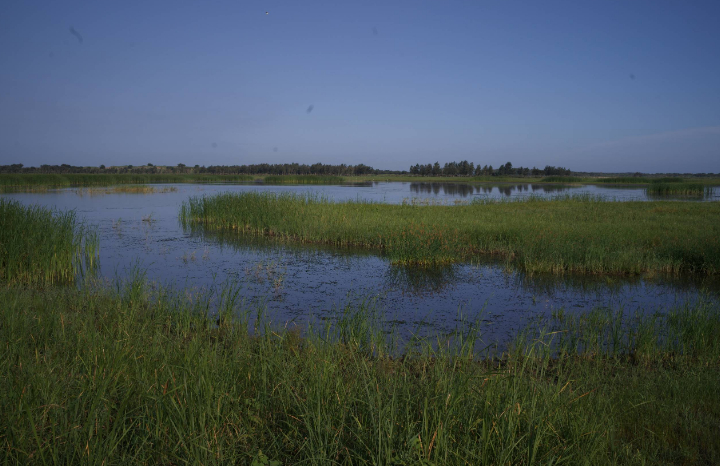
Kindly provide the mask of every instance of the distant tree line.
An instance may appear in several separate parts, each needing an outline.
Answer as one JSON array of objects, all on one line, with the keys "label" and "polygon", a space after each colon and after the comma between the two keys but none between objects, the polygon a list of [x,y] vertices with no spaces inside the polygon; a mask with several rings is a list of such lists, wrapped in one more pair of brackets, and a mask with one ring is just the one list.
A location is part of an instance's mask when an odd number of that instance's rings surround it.
[{"label": "distant tree line", "polygon": [[[182,163],[172,166],[157,166],[149,163],[141,166],[126,165],[120,166],[74,166],[66,164],[56,165],[42,165],[38,167],[26,167],[22,164],[0,165],[0,173],[92,174],[96,173],[119,174],[208,174],[231,175],[235,174],[258,175],[322,175],[351,176],[393,174],[407,174],[407,171],[380,170],[363,164],[351,165],[341,164],[337,165],[317,163],[311,164],[288,163],[284,164],[268,164],[232,165],[188,166]],[[443,167],[437,162],[425,165],[419,164],[410,167],[409,174],[421,176],[535,176],[570,175],[570,170],[562,167],[546,166],[542,169],[525,167],[514,167],[510,161],[496,168],[491,165],[482,165],[464,161],[445,163]]]},{"label": "distant tree line", "polygon": [[197,165],[193,167],[180,163],[175,166],[158,166],[151,164],[140,166],[127,165],[121,166],[107,166],[92,167],[74,166],[66,164],[56,165],[42,165],[38,167],[26,167],[22,164],[0,165],[0,173],[33,173],[66,174],[102,173],[117,174],[129,173],[136,174],[160,174],[164,173],[183,174],[221,174],[225,175],[238,174],[258,175],[262,174],[279,175],[327,175],[350,176],[388,174],[405,174],[405,171],[380,170],[363,164],[353,165],[340,164],[336,165],[317,163],[311,165],[294,163],[286,164],[261,164],[222,166],[218,165],[204,166]]},{"label": "distant tree line", "polygon": [[452,162],[446,163],[441,167],[439,162],[424,165],[418,164],[410,167],[409,173],[413,175],[426,176],[518,176],[522,177],[529,176],[570,175],[572,171],[562,167],[546,166],[542,169],[525,167],[513,167],[511,161],[496,168],[491,165],[474,165],[474,163],[464,160],[460,162]]}]

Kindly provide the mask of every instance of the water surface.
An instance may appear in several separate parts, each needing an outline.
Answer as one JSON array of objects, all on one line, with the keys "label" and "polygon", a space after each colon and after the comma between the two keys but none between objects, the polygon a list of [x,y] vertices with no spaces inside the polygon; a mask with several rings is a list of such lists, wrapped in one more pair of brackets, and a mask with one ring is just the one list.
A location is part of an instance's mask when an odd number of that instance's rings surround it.
[{"label": "water surface", "polygon": [[671,278],[633,279],[542,276],[530,277],[507,268],[504,263],[484,262],[426,269],[393,266],[382,256],[367,251],[326,247],[279,245],[267,240],[225,234],[184,231],[178,220],[179,205],[191,195],[208,195],[219,192],[256,190],[277,192],[318,193],[333,200],[366,200],[395,203],[418,199],[450,203],[480,196],[499,198],[529,195],[551,196],[559,193],[606,194],[617,200],[645,200],[643,188],[626,189],[589,186],[525,185],[478,186],[459,183],[375,183],[364,186],[300,186],[173,184],[177,191],[152,194],[109,194],[89,195],[83,189],[64,189],[41,193],[12,193],[4,197],[61,209],[75,209],[82,220],[97,227],[100,238],[100,273],[107,278],[123,277],[136,267],[144,269],[149,280],[178,287],[195,289],[235,280],[247,303],[263,303],[277,323],[292,320],[302,323],[309,319],[331,316],[340,306],[369,299],[376,300],[401,332],[437,333],[454,330],[460,318],[484,321],[487,340],[503,339],[535,317],[550,315],[555,310],[578,311],[600,306],[621,306],[629,310],[642,309],[661,312],[674,303],[696,298],[702,288],[717,296],[720,286],[715,279],[696,280]]}]

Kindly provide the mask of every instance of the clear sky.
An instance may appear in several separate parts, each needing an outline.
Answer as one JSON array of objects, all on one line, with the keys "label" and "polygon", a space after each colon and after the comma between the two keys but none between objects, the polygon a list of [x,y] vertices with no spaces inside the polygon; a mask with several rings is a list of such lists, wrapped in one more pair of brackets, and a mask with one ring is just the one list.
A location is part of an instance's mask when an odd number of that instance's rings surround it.
[{"label": "clear sky", "polygon": [[511,160],[514,166],[555,165],[587,171],[720,172],[720,1],[509,1],[329,0],[136,1],[6,0],[0,3],[0,163],[95,165],[299,163],[362,163],[385,169],[407,169],[411,164],[463,160],[496,166]]}]

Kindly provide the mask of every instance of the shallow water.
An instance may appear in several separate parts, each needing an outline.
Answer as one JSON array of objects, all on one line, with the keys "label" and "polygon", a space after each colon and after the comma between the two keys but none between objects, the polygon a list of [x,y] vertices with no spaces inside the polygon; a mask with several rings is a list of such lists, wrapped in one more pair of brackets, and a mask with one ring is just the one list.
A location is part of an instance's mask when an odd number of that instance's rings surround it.
[{"label": "shallow water", "polygon": [[484,321],[485,341],[502,340],[535,317],[546,316],[562,307],[567,311],[588,309],[598,306],[622,306],[628,310],[661,311],[674,303],[696,298],[702,288],[717,296],[720,285],[716,279],[701,281],[674,278],[634,279],[540,276],[530,277],[507,269],[503,263],[489,262],[425,269],[393,266],[382,256],[364,251],[319,247],[278,245],[266,240],[186,231],[178,223],[180,204],[191,195],[209,195],[217,192],[254,190],[280,192],[319,193],[333,200],[362,199],[378,202],[398,203],[415,198],[451,203],[477,196],[499,197],[566,193],[607,194],[618,200],[644,200],[643,188],[625,189],[588,186],[571,187],[540,185],[473,186],[461,184],[425,183],[375,183],[370,186],[311,186],[223,185],[173,185],[178,191],[150,194],[111,194],[88,195],[81,189],[64,189],[41,193],[18,193],[1,195],[7,198],[63,209],[76,209],[79,218],[96,227],[100,238],[100,273],[107,278],[124,277],[136,267],[146,270],[147,279],[180,288],[203,288],[235,279],[247,303],[264,303],[275,322],[295,321],[302,324],[311,318],[326,318],[346,303],[375,299],[402,333],[415,332],[426,335],[452,331],[460,318]]}]

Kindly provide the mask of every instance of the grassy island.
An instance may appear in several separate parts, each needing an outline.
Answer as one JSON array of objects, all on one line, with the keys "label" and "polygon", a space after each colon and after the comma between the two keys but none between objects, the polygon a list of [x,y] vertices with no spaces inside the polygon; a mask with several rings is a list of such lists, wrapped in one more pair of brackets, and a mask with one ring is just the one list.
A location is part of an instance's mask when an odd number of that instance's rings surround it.
[{"label": "grassy island", "polygon": [[277,240],[364,247],[381,251],[398,263],[425,264],[469,260],[482,255],[495,255],[528,272],[611,274],[680,273],[717,274],[720,270],[720,203],[660,202],[607,202],[588,196],[566,196],[550,200],[535,198],[506,202],[483,201],[460,205],[392,205],[362,202],[334,202],[318,197],[300,195],[246,192],[221,194],[209,197],[192,197],[182,206],[180,217],[186,226],[268,236]]}]

